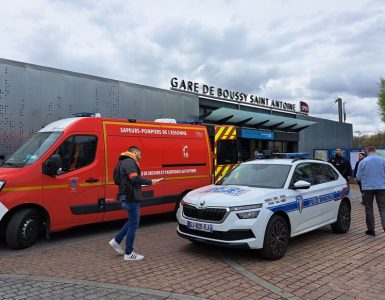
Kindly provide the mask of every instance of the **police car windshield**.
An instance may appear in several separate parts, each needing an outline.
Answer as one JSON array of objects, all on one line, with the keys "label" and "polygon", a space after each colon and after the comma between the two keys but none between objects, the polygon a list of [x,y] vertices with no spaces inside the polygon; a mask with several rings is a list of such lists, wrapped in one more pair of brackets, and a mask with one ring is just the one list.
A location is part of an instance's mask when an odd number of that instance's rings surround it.
[{"label": "police car windshield", "polygon": [[32,137],[15,152],[9,159],[5,161],[2,167],[18,167],[20,168],[33,163],[39,159],[52,145],[59,137],[63,133],[59,132],[40,132]]},{"label": "police car windshield", "polygon": [[241,164],[223,179],[220,183],[222,185],[239,185],[262,188],[283,188],[291,168],[291,165],[269,164]]}]

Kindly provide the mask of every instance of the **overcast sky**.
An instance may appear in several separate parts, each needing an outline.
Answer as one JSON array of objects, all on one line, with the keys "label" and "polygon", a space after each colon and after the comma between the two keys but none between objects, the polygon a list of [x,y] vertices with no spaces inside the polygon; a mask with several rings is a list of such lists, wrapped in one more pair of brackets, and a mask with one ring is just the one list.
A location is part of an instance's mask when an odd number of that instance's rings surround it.
[{"label": "overcast sky", "polygon": [[210,0],[143,0],[139,1],[121,0],[18,0],[8,1],[0,0],[2,7],[0,11],[0,57],[35,64],[166,89],[170,89],[170,79],[174,77],[293,103],[303,100],[310,105],[310,115],[338,121],[337,105],[333,101],[339,97],[346,101],[347,122],[352,123],[354,133],[375,133],[379,130],[385,130],[385,125],[379,118],[377,102],[379,77],[385,77],[385,2],[381,0]]}]

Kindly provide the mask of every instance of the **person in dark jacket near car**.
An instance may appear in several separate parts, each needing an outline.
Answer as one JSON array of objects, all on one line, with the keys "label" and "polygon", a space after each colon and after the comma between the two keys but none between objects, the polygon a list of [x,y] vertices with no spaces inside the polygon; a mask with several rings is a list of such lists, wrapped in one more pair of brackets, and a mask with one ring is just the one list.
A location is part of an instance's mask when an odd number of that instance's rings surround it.
[{"label": "person in dark jacket near car", "polygon": [[[140,216],[140,202],[142,198],[141,189],[141,185],[153,185],[158,183],[161,179],[149,179],[141,177],[141,174],[139,166],[139,162],[141,158],[141,151],[137,146],[132,146],[125,152],[121,153],[119,160],[119,173],[121,180],[119,187],[119,200],[121,201],[122,207],[128,214],[128,219],[117,235],[108,243],[120,254],[124,254],[124,260],[142,260],[145,256],[135,253],[133,247],[136,230],[139,224]],[[120,243],[126,235],[126,246],[125,251],[121,248]]]},{"label": "person in dark jacket near car", "polygon": [[[364,152],[360,152],[359,151],[358,160],[355,165],[354,171],[354,175],[356,178],[361,194],[362,195],[363,193],[362,188],[361,181],[357,179],[357,175],[358,167],[361,161],[366,157],[366,153]],[[361,202],[362,205],[364,205],[363,199]]]},{"label": "person in dark jacket near car", "polygon": [[337,147],[335,156],[332,157],[329,161],[329,163],[332,163],[333,165],[341,174],[346,180],[347,182],[348,187],[349,185],[350,177],[352,173],[352,169],[350,163],[347,159],[342,156],[342,149]]}]

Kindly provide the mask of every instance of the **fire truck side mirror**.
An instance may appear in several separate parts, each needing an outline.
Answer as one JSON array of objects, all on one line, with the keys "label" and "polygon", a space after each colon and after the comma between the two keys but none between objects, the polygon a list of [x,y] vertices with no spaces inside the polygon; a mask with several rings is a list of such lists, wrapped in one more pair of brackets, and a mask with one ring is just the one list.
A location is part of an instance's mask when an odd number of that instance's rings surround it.
[{"label": "fire truck side mirror", "polygon": [[43,163],[43,174],[48,175],[46,176],[54,177],[59,174],[61,173],[61,156],[58,154],[54,154],[48,158],[48,160]]}]

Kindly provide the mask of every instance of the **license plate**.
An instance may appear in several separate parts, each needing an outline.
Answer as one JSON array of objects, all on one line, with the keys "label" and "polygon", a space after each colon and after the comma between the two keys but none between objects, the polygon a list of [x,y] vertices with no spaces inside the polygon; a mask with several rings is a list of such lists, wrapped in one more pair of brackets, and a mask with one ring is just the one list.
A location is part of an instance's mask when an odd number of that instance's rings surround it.
[{"label": "license plate", "polygon": [[188,221],[188,228],[191,229],[207,232],[213,232],[213,225],[211,224],[202,223],[198,222]]}]

